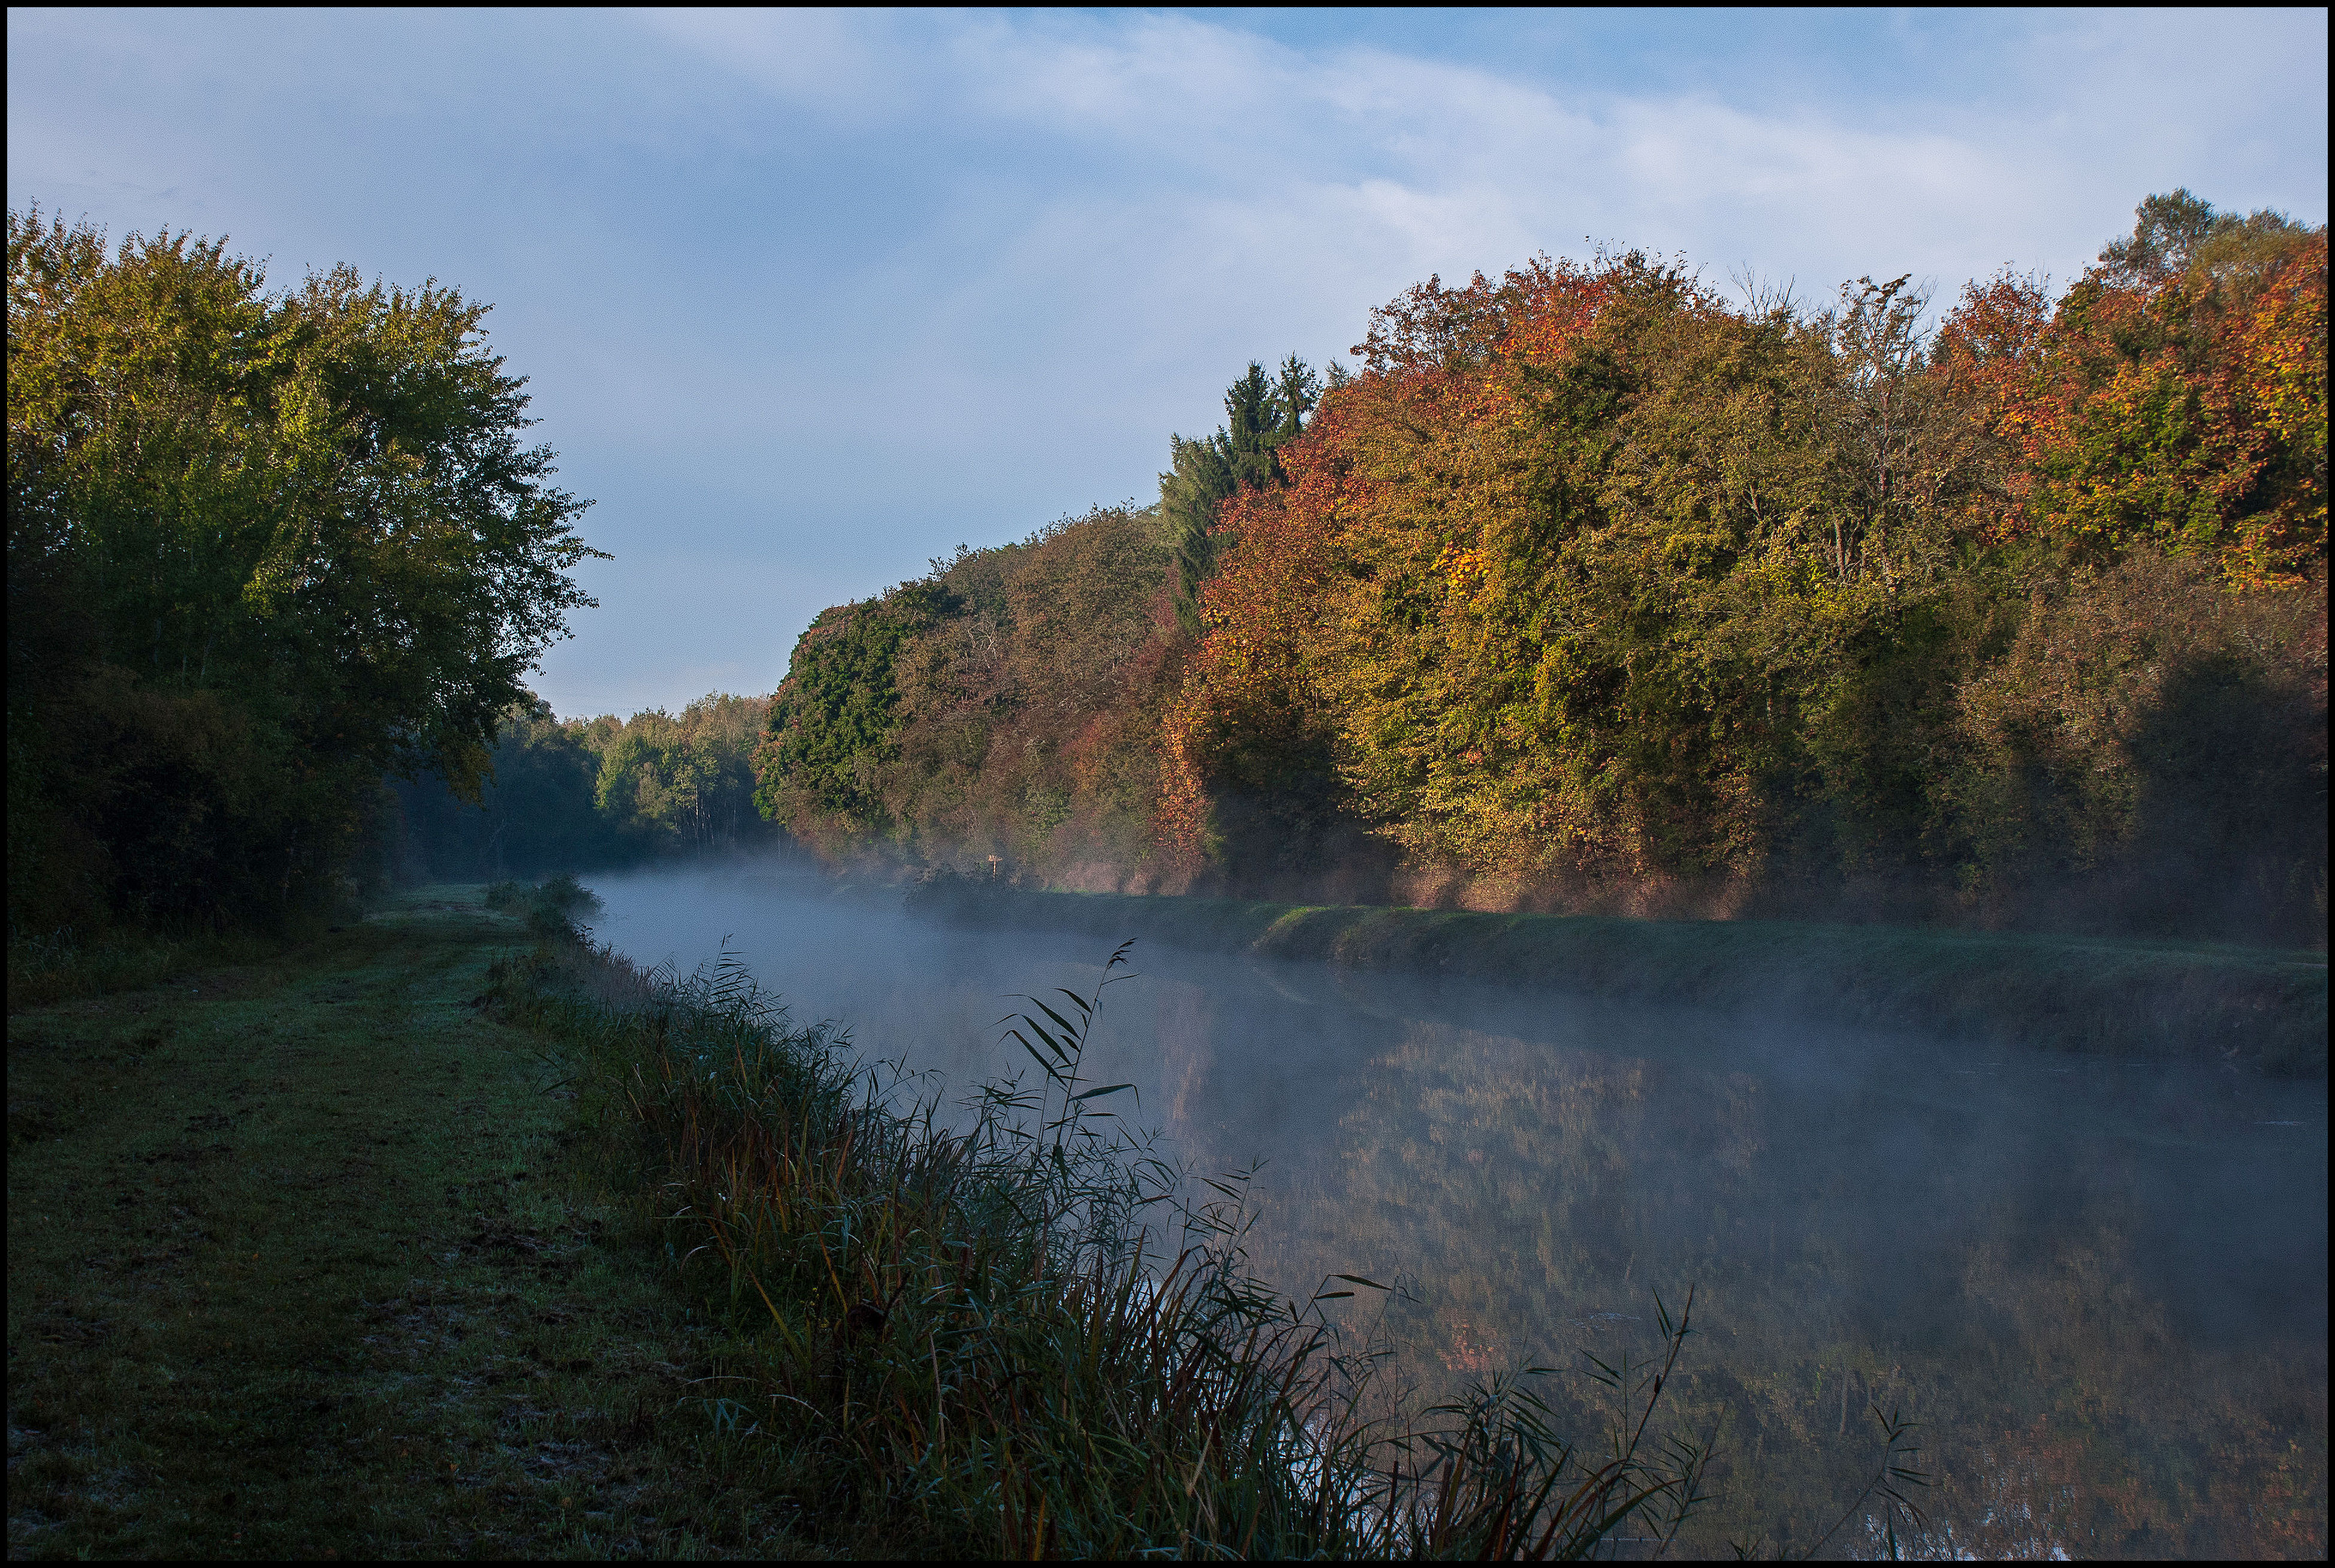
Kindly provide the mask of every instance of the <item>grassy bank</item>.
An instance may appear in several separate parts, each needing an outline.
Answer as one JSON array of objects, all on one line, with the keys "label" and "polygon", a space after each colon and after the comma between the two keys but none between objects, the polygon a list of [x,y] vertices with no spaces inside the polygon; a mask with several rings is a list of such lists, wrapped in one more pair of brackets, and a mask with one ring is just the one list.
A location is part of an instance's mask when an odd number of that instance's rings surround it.
[{"label": "grassy bank", "polygon": [[11,1556],[373,1557],[742,1553],[799,1554],[805,1548],[760,1450],[719,1437],[700,1404],[724,1337],[645,1263],[654,1239],[571,1170],[574,1102],[553,1044],[483,1007],[494,962],[534,940],[522,919],[489,911],[477,889],[435,889],[305,945],[106,952],[92,965],[51,961],[24,997],[12,982],[8,1040],[8,1528]]},{"label": "grassy bank", "polygon": [[2327,1072],[2328,988],[2326,953],[2167,942],[1773,922],[1670,922],[1361,906],[1309,906],[1213,899],[1052,893],[944,880],[912,891],[911,906],[957,923],[1079,933],[1113,940],[1130,935],[1195,949],[1554,988],[1576,993],[1720,1009],[1769,1011],[1874,1029],[1904,1029],[2045,1048],[2141,1056],[2234,1060],[2271,1072],[2322,1078]]}]

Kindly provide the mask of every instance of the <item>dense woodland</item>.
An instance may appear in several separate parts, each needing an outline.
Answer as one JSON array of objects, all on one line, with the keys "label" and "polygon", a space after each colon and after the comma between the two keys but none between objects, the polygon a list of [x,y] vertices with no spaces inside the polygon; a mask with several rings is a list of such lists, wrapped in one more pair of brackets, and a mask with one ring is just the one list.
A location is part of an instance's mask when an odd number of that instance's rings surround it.
[{"label": "dense woodland", "polygon": [[11,933],[129,922],[270,922],[388,876],[502,876],[794,839],[838,862],[1054,886],[1676,915],[1828,915],[2324,942],[2326,901],[2326,233],[2271,213],[2224,214],[2181,190],[2142,203],[2135,227],[2062,294],[2010,271],[1934,303],[1899,277],[1812,303],[1632,252],[1415,286],[1371,315],[1354,369],[1249,365],[1212,437],[1171,437],[1158,503],[1097,508],[819,615],[770,699],[712,695],[673,713],[558,721],[520,679],[576,606],[581,502],[549,485],[551,454],[520,445],[526,398],[483,344],[482,308],[435,286],[408,294],[337,270],[281,295],[218,245],[167,235],[107,250],[94,230],[10,216],[9,840]]},{"label": "dense woodland", "polygon": [[1855,282],[1818,306],[1752,286],[1729,298],[1685,266],[1630,252],[1413,288],[1372,315],[1354,373],[1249,367],[1212,439],[1173,439],[1158,505],[1100,509],[821,615],[798,644],[757,761],[764,811],[825,853],[1080,888],[1224,892],[1684,915],[1824,914],[2324,941],[2326,876],[2326,234],[2269,213],[2224,215],[2184,190],[2142,203],[2136,226],[2062,295],[2011,272],[1971,285],[1940,312],[1904,279]]},{"label": "dense woodland", "polygon": [[410,881],[499,878],[582,867],[616,866],[662,856],[722,853],[771,844],[782,836],[755,810],[752,758],[767,723],[770,700],[715,693],[688,704],[678,716],[651,709],[622,721],[611,715],[560,721],[539,699],[511,711],[502,721],[491,769],[476,801],[465,800],[434,776],[398,782],[384,851],[395,876]]}]

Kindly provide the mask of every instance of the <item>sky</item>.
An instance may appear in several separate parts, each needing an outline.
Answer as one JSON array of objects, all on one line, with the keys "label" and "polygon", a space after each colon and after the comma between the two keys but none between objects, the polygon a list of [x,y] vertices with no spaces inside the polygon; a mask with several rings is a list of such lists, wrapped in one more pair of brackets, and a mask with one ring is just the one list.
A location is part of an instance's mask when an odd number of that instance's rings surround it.
[{"label": "sky", "polygon": [[582,532],[615,558],[578,571],[599,607],[578,612],[532,682],[563,716],[678,706],[712,690],[767,693],[815,614],[915,576],[957,544],[997,545],[1097,504],[1154,500],[1171,431],[1202,435],[1222,421],[1222,392],[1249,360],[1350,358],[1375,307],[1415,283],[1612,247],[1681,256],[1715,283],[1755,276],[1820,302],[1848,278],[1914,274],[1947,305],[1966,280],[2010,266],[2069,282],[2148,193],[2186,186],[2221,208],[2327,219],[2327,12],[1202,12],[749,13],[11,11],[8,15],[8,202],[125,234],[167,227],[227,237],[283,286],[340,262],[396,285],[434,278],[493,305],[489,340],[528,387],[564,487],[594,501]]}]

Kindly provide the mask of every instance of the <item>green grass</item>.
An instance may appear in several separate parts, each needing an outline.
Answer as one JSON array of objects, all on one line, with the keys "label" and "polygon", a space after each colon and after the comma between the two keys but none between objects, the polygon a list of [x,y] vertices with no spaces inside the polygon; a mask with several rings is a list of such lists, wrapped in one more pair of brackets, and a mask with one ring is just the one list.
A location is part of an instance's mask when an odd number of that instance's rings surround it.
[{"label": "green grass", "polygon": [[49,1003],[158,986],[180,977],[265,960],[282,951],[285,944],[266,938],[237,935],[146,936],[117,934],[83,946],[66,931],[43,937],[11,938],[8,947],[7,1002],[10,1013]]},{"label": "green grass", "polygon": [[480,889],[438,890],[304,945],[245,944],[233,966],[200,967],[202,950],[112,953],[94,972],[53,965],[45,1004],[11,1009],[8,1045],[9,1548],[11,1556],[795,1555],[805,1550],[761,1449],[717,1436],[703,1407],[723,1336],[662,1282],[628,1216],[570,1175],[571,1090],[539,1037],[497,1021],[481,1007],[491,962],[530,938],[523,921],[488,911]]},{"label": "green grass", "polygon": [[942,882],[912,895],[911,904],[961,923],[1061,930],[1116,938],[1131,934],[1195,949],[1542,986],[1621,1000],[1790,1014],[1839,1023],[2122,1055],[2236,1060],[2272,1073],[2323,1078],[2328,1069],[2328,980],[2326,953],[2180,942],[1807,923],[1653,921],[1360,906],[1307,906],[1216,899],[1053,893]]}]

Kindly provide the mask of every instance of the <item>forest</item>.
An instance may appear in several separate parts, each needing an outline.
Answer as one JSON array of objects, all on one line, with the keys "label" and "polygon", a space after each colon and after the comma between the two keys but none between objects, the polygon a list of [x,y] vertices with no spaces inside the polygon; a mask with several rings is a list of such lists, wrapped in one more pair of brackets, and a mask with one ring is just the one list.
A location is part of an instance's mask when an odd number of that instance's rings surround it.
[{"label": "forest", "polygon": [[500,721],[491,767],[475,800],[465,799],[433,775],[393,783],[395,810],[385,823],[382,850],[390,876],[402,881],[499,879],[583,867],[614,866],[664,856],[721,854],[770,844],[783,835],[755,810],[752,758],[766,728],[770,700],[716,692],[691,702],[677,716],[654,708],[621,720],[612,715],[560,721],[538,698],[514,706]]},{"label": "forest", "polygon": [[1968,284],[1942,313],[1906,278],[1855,281],[1818,305],[1751,282],[1725,295],[1682,263],[1621,252],[1413,287],[1371,315],[1353,370],[1250,364],[1213,437],[1172,439],[1158,503],[1099,508],[999,548],[959,551],[891,590],[823,612],[798,643],[755,760],[761,810],[827,857],[1051,886],[1703,917],[1814,915],[2324,942],[2326,910],[2326,233],[2269,212],[2224,213],[2185,190],[2154,197],[2064,294],[2013,271]]},{"label": "forest", "polygon": [[1817,916],[2322,942],[2326,925],[2326,233],[2271,212],[2225,213],[2183,189],[2153,198],[2070,287],[2005,270],[1940,305],[1903,276],[1809,301],[1749,279],[1725,294],[1683,262],[1619,251],[1411,287],[1371,315],[1352,367],[1249,364],[1212,436],[1170,438],[1157,501],[1096,508],[819,615],[770,697],[710,694],[680,711],[559,720],[523,680],[586,599],[567,572],[592,552],[545,449],[523,446],[526,395],[484,344],[482,307],[445,288],[387,289],[342,267],[282,293],[218,244],[167,234],[107,249],[95,230],[12,212],[9,231],[9,881],[12,932],[124,923],[270,924],[395,878],[519,875],[782,841],[884,875],[990,876],[1030,886],[1697,917]]}]

